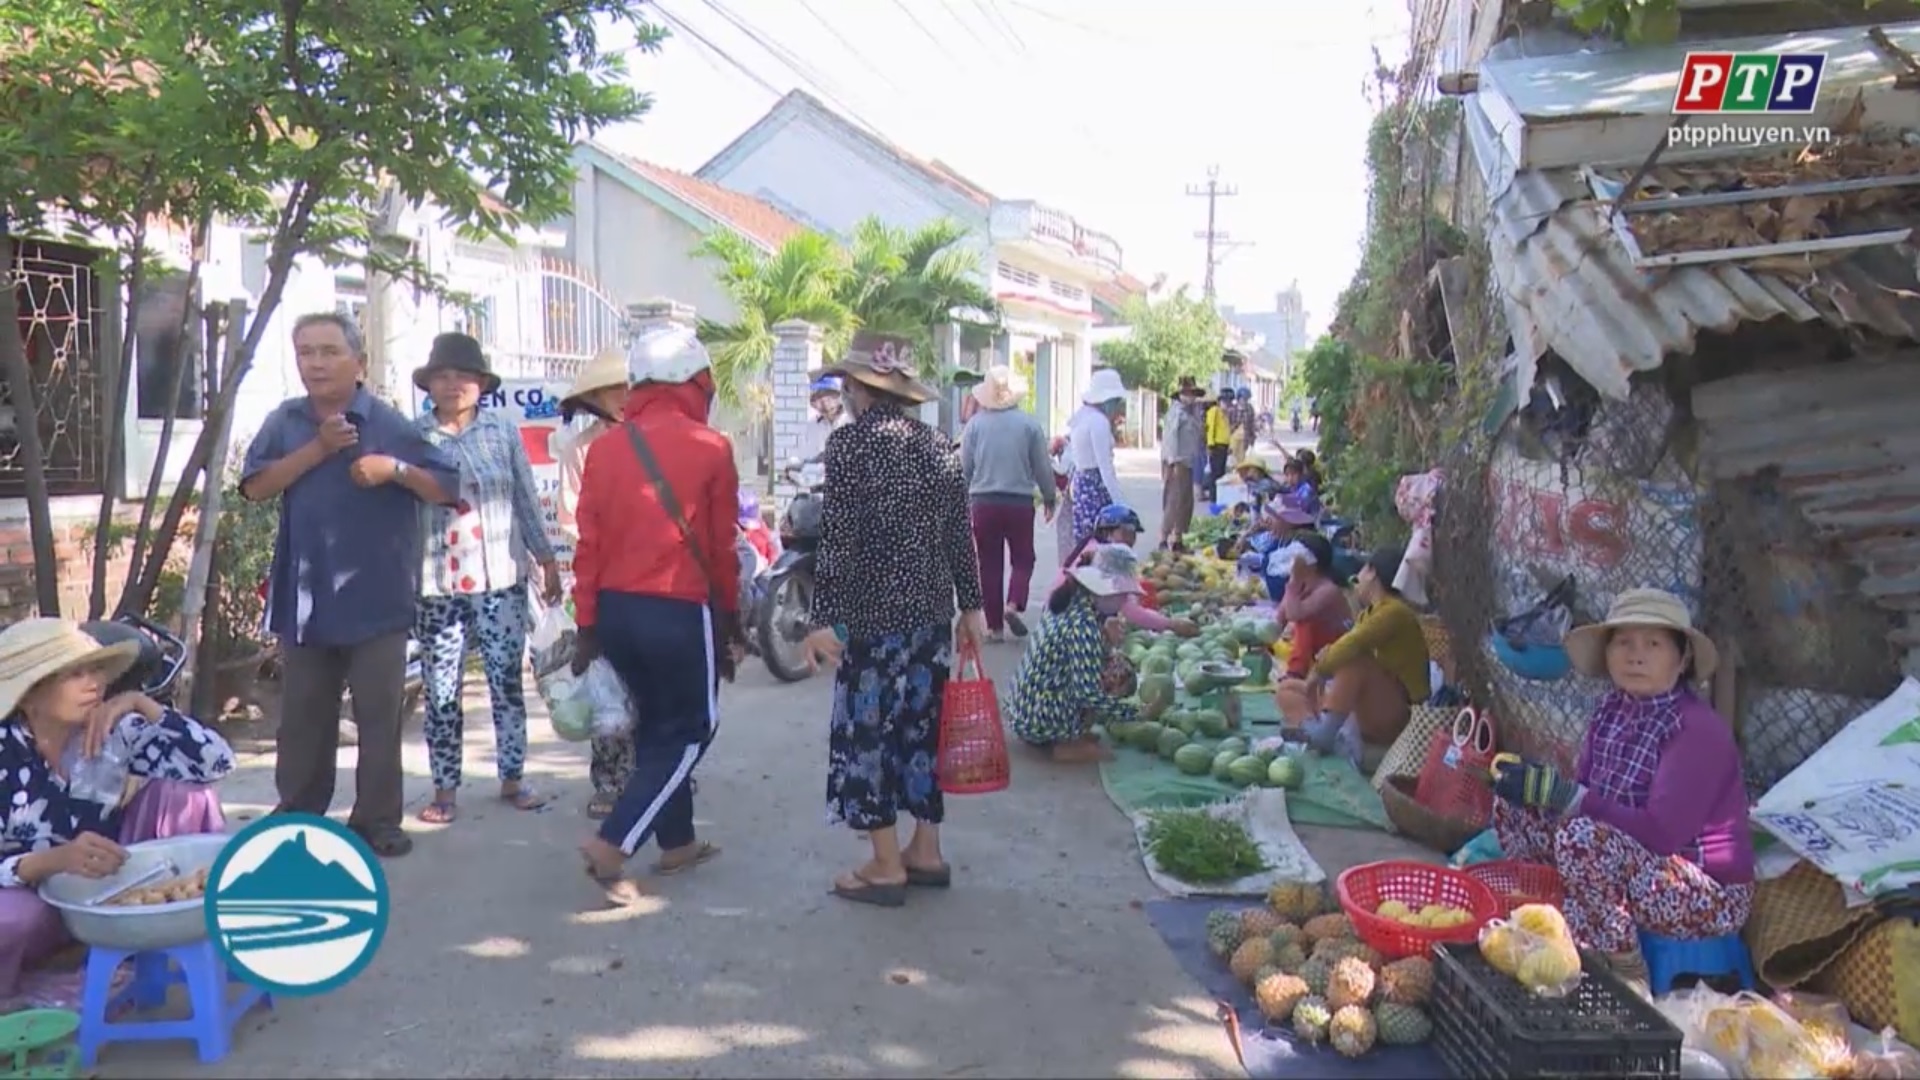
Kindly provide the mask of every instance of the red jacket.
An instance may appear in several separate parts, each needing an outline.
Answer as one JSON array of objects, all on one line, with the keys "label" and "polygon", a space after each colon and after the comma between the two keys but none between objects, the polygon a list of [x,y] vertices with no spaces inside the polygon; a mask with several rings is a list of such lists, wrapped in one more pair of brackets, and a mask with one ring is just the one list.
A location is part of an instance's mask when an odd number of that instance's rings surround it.
[{"label": "red jacket", "polygon": [[575,618],[581,628],[596,625],[598,596],[603,589],[712,604],[722,613],[738,610],[739,562],[734,547],[739,483],[730,440],[708,425],[709,391],[701,381],[678,384],[642,384],[632,389],[625,407],[625,422],[637,426],[651,448],[699,546],[700,559],[690,550],[673,518],[664,509],[623,425],[608,432],[588,448],[577,511],[579,537],[573,557]]}]

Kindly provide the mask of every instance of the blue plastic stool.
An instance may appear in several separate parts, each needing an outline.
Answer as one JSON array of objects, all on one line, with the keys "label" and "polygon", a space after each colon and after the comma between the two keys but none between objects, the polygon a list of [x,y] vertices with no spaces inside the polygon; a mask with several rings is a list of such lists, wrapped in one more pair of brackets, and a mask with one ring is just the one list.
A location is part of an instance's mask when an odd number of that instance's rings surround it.
[{"label": "blue plastic stool", "polygon": [[1685,940],[1666,937],[1639,930],[1638,941],[1649,973],[1649,988],[1655,996],[1669,993],[1677,976],[1689,974],[1704,978],[1732,975],[1737,977],[1743,990],[1754,990],[1757,982],[1748,951],[1739,933],[1710,938]]},{"label": "blue plastic stool", "polygon": [[[159,950],[139,951],[91,947],[87,957],[78,1040],[82,1064],[91,1068],[102,1046],[110,1042],[192,1039],[196,1043],[200,1062],[218,1062],[230,1052],[232,1028],[257,1003],[272,1009],[271,994],[249,984],[237,997],[228,993],[235,980],[209,940]],[[108,1018],[126,1007],[150,1009],[165,1003],[171,986],[185,984],[192,1014],[180,1020],[110,1022]],[[130,958],[135,966],[132,982],[118,993],[111,991],[115,972]]]}]

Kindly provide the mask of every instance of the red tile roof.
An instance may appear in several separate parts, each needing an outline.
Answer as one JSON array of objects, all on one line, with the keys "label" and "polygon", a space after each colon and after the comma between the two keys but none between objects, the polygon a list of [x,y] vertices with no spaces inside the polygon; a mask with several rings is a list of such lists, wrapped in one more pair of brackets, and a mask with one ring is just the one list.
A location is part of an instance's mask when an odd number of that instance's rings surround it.
[{"label": "red tile roof", "polygon": [[1092,293],[1097,301],[1117,312],[1123,310],[1130,299],[1146,297],[1150,293],[1149,285],[1122,271],[1113,281],[1096,283],[1092,287]]},{"label": "red tile roof", "polygon": [[789,238],[807,230],[804,226],[763,201],[677,171],[608,151],[609,155],[736,232],[769,248],[777,249]]}]

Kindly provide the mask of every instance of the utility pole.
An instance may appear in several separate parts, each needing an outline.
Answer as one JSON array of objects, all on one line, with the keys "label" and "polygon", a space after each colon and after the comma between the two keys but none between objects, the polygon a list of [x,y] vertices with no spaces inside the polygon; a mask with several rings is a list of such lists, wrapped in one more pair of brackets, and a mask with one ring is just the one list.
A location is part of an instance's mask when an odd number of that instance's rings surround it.
[{"label": "utility pole", "polygon": [[1206,246],[1206,263],[1202,294],[1210,301],[1216,297],[1215,272],[1229,251],[1246,245],[1250,242],[1232,241],[1228,233],[1217,228],[1218,199],[1238,195],[1237,187],[1219,182],[1219,166],[1208,168],[1208,179],[1204,185],[1189,185],[1185,192],[1191,197],[1201,197],[1207,199],[1207,221],[1206,230],[1194,233],[1195,238],[1203,240]]}]

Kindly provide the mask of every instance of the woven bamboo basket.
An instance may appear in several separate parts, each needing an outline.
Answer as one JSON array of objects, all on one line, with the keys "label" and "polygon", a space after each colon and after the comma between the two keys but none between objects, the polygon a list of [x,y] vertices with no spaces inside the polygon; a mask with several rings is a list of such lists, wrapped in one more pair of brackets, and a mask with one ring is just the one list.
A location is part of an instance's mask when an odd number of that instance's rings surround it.
[{"label": "woven bamboo basket", "polygon": [[1423,615],[1420,620],[1430,659],[1439,666],[1448,684],[1454,684],[1456,679],[1456,667],[1450,633],[1442,620],[1436,615]]},{"label": "woven bamboo basket", "polygon": [[1451,854],[1485,829],[1486,824],[1440,816],[1419,803],[1412,796],[1418,777],[1401,776],[1392,778],[1379,789],[1387,816],[1397,833],[1443,854]]}]

